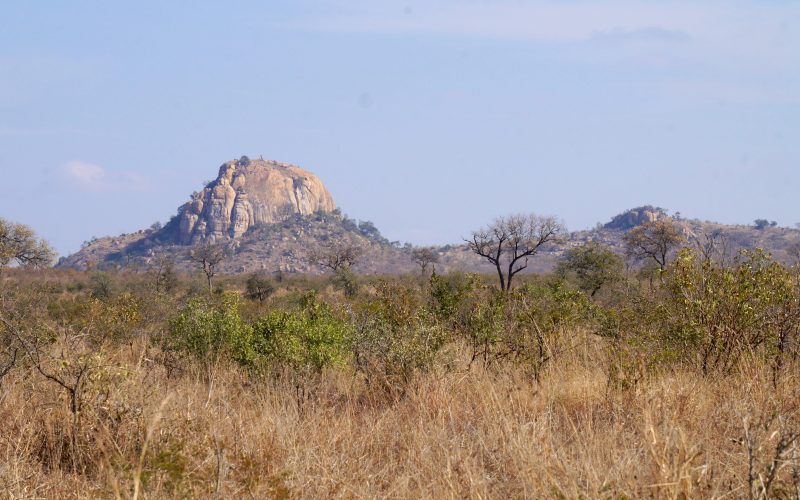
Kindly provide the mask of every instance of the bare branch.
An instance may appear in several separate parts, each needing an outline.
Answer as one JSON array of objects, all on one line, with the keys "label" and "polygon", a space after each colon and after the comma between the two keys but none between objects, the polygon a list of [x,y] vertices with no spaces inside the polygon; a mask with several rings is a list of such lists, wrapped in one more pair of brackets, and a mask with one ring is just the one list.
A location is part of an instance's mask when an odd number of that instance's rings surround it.
[{"label": "bare branch", "polygon": [[490,226],[473,232],[471,240],[465,240],[472,252],[486,259],[496,267],[501,290],[510,290],[514,276],[528,267],[529,259],[537,254],[544,246],[560,242],[565,232],[564,225],[554,217],[544,217],[533,214],[525,215],[520,214],[497,218]]}]

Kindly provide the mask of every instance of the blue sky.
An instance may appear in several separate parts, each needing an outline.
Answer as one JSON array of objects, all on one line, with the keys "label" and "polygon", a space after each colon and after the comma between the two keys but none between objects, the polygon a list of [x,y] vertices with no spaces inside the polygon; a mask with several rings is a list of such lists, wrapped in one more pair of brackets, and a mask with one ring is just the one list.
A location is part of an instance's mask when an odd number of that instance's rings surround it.
[{"label": "blue sky", "polygon": [[166,219],[227,160],[245,154],[299,164],[317,173],[349,216],[374,221],[388,238],[420,244],[454,242],[498,215],[519,211],[559,215],[571,229],[588,228],[633,205],[656,204],[692,217],[742,224],[762,216],[788,226],[800,221],[800,3],[787,1],[615,1],[327,0],[120,2],[7,0],[0,21],[0,216],[30,225],[65,254],[76,250],[87,238],[133,231]]}]

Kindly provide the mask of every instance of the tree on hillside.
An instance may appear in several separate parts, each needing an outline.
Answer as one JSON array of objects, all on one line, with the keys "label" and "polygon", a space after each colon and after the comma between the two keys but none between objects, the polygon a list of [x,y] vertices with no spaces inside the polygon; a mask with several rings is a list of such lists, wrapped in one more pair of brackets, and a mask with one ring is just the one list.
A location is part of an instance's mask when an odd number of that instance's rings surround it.
[{"label": "tree on hillside", "polygon": [[348,271],[359,262],[364,252],[363,246],[353,241],[347,240],[327,240],[309,251],[309,261],[314,264],[330,270],[334,273],[345,270]]},{"label": "tree on hillside", "polygon": [[679,229],[670,219],[660,219],[642,224],[628,231],[623,237],[628,257],[640,261],[653,260],[661,271],[666,268],[668,256],[672,251],[686,240]]},{"label": "tree on hillside", "polygon": [[225,259],[226,255],[225,246],[217,243],[204,242],[189,251],[189,258],[199,266],[207,279],[209,293],[212,293],[212,279],[217,273],[217,266]]},{"label": "tree on hillside", "polygon": [[342,240],[329,240],[320,244],[309,252],[308,256],[311,263],[330,270],[333,274],[332,283],[338,288],[343,290],[346,296],[353,297],[358,293],[358,280],[352,269],[360,260],[364,253],[364,247],[354,240],[344,239]]},{"label": "tree on hillside", "polygon": [[774,221],[770,221],[766,219],[756,219],[754,222],[754,227],[759,230],[761,230],[765,229],[769,227],[776,227],[778,222]]},{"label": "tree on hillside", "polygon": [[421,247],[413,250],[412,253],[412,258],[420,267],[422,275],[425,275],[429,265],[433,265],[435,270],[435,265],[439,260],[439,256],[434,247]]},{"label": "tree on hillside", "polygon": [[607,247],[595,242],[589,242],[583,245],[569,249],[564,259],[558,264],[557,273],[564,275],[573,273],[577,279],[578,285],[581,289],[593,297],[604,285],[618,281],[623,277],[624,263],[621,257]]},{"label": "tree on hillside", "polygon": [[730,243],[728,237],[719,229],[713,229],[709,231],[701,230],[690,238],[699,255],[703,261],[710,262],[716,262],[723,266],[726,265],[730,251]]},{"label": "tree on hillside", "polygon": [[36,268],[50,266],[56,254],[45,241],[37,237],[33,230],[27,226],[11,222],[0,218],[0,268],[5,267],[13,263],[22,267]]},{"label": "tree on hillside", "polygon": [[535,255],[543,246],[561,241],[565,231],[563,224],[554,217],[531,214],[527,215],[518,214],[498,218],[492,223],[486,227],[473,232],[471,239],[465,240],[470,250],[476,254],[484,258],[494,265],[498,274],[501,290],[507,291],[511,290],[513,277],[527,267],[529,259]]}]

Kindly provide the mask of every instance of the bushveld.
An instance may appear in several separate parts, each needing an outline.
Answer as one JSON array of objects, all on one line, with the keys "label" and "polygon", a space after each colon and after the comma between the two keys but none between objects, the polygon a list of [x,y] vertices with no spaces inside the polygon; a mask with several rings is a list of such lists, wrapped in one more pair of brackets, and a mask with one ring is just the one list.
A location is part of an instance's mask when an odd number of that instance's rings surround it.
[{"label": "bushveld", "polygon": [[588,293],[570,272],[523,276],[511,291],[499,291],[489,276],[452,273],[445,275],[302,277],[222,277],[211,294],[200,277],[155,271],[101,273],[54,270],[3,270],[0,297],[0,490],[8,498],[138,497],[437,497],[675,498],[714,497],[784,498],[800,496],[800,383],[798,367],[800,316],[800,273],[755,250],[723,265],[690,250],[682,250],[665,270],[627,271]]}]

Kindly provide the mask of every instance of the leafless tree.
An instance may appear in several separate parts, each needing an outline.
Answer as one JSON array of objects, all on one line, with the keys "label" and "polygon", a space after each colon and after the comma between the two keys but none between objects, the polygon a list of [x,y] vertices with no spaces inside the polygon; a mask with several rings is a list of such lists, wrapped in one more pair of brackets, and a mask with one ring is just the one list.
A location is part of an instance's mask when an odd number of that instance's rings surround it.
[{"label": "leafless tree", "polygon": [[623,237],[628,257],[640,261],[653,260],[662,272],[666,267],[668,257],[672,251],[685,241],[684,236],[676,225],[669,219],[658,219],[637,226],[626,233]]},{"label": "leafless tree", "polygon": [[175,273],[173,258],[168,254],[164,252],[158,252],[151,258],[151,271],[153,278],[154,289],[158,292],[164,291],[169,292],[173,290],[177,283],[177,277]]},{"label": "leafless tree", "polygon": [[422,275],[425,275],[429,265],[432,265],[435,270],[435,264],[439,262],[439,256],[434,247],[421,247],[413,250],[412,253],[412,258],[420,267]]},{"label": "leafless tree", "polygon": [[518,214],[498,218],[489,226],[473,232],[471,239],[465,240],[470,250],[476,254],[486,259],[495,266],[498,276],[501,290],[507,291],[511,289],[514,276],[528,266],[529,259],[535,255],[542,247],[562,241],[565,231],[564,225],[557,219],[551,216],[540,216],[533,214],[526,215]]},{"label": "leafless tree", "polygon": [[717,229],[709,231],[702,231],[691,237],[691,241],[699,253],[702,259],[708,262],[717,262],[721,265],[725,265],[729,256],[730,250],[729,240],[721,230]]},{"label": "leafless tree", "polygon": [[191,250],[189,254],[190,259],[199,266],[207,278],[209,293],[212,291],[212,279],[217,273],[217,266],[226,258],[226,250],[224,245],[217,243],[203,242]]},{"label": "leafless tree", "polygon": [[364,252],[363,246],[353,241],[347,240],[329,240],[322,243],[310,251],[308,257],[310,262],[330,270],[335,273],[342,271],[349,271],[353,266],[357,264]]}]

